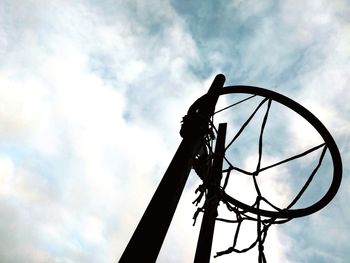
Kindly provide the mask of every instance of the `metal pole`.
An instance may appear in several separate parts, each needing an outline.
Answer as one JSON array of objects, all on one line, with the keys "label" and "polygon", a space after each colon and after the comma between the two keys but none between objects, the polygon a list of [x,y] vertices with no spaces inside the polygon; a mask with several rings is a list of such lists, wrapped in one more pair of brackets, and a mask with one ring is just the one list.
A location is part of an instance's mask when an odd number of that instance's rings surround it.
[{"label": "metal pole", "polygon": [[[206,132],[199,127],[192,127],[191,131],[183,135],[183,139],[151,200],[127,246],[119,261],[121,263],[139,262],[141,257],[143,263],[155,263],[157,258],[175,211],[186,182],[192,166],[192,162],[193,158],[198,151],[202,140]],[[203,96],[201,100],[198,100],[191,106],[189,111],[195,109],[195,113],[201,112],[201,119],[208,123],[211,115],[213,114],[220,90],[223,86],[225,79],[224,75],[217,75],[214,80],[207,94]]]},{"label": "metal pole", "polygon": [[208,177],[208,194],[205,202],[205,209],[203,217],[199,236],[197,246],[194,263],[209,263],[210,259],[212,243],[216,218],[218,214],[217,209],[220,199],[218,195],[218,191],[222,177],[222,170],[223,160],[225,149],[225,141],[227,125],[226,123],[220,123],[218,130],[217,140],[215,148],[213,164],[212,169]]}]

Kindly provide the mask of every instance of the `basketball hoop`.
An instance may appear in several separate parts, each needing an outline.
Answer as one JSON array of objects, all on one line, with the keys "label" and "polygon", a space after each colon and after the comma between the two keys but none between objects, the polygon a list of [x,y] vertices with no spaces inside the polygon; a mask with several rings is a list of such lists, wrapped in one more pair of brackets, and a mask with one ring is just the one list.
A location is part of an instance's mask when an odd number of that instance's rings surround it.
[{"label": "basketball hoop", "polygon": [[[222,157],[229,167],[222,170],[222,175],[226,175],[223,183],[216,188],[216,195],[229,211],[235,213],[235,219],[230,220],[217,217],[216,220],[237,224],[236,232],[234,236],[233,245],[226,250],[217,253],[215,257],[233,252],[242,253],[251,249],[257,245],[259,252],[259,263],[266,262],[263,245],[267,235],[267,231],[271,225],[285,223],[295,218],[307,216],[316,212],[323,208],[331,201],[338,191],[341,182],[342,174],[342,164],[340,154],[336,144],[330,133],[321,122],[321,121],[305,108],[296,102],[274,91],[252,86],[227,86],[220,90],[220,97],[230,94],[246,94],[247,97],[224,108],[215,112],[210,123],[210,127],[217,133],[217,129],[214,125],[214,115],[225,111],[237,105],[252,99],[262,98],[260,102],[253,112],[243,124],[233,138],[228,143]],[[296,153],[271,165],[263,166],[262,159],[264,132],[269,115],[270,109],[272,104],[278,104],[290,110],[309,123],[324,141],[312,147]],[[314,154],[318,153],[318,160],[300,190],[288,205],[281,207],[274,204],[264,197],[260,189],[257,179],[258,175],[262,172],[278,166],[306,156],[312,153]],[[258,159],[254,171],[248,171],[235,165],[226,154],[227,150],[235,145],[236,139],[243,133],[248,125],[256,115],[264,107],[266,107],[260,128],[258,152]],[[312,204],[305,207],[297,208],[292,208],[302,196],[319,170],[326,154],[329,152],[333,168],[332,179],[326,193],[319,199]],[[252,177],[253,182],[256,193],[256,201],[250,204],[239,200],[226,192],[226,187],[232,171]],[[241,224],[246,220],[257,222],[257,238],[251,245],[243,249],[239,249],[236,247]],[[194,202],[198,206],[203,196],[207,196],[209,182],[203,181],[203,183],[196,191],[201,193]],[[206,163],[209,155],[214,159],[215,155],[212,148],[212,144],[208,138],[205,143],[206,151]],[[195,220],[200,212],[205,212],[208,206],[208,200],[206,200],[203,206],[196,211],[194,218]],[[270,209],[262,208],[262,204],[267,204]],[[204,95],[200,100],[207,95]]]}]

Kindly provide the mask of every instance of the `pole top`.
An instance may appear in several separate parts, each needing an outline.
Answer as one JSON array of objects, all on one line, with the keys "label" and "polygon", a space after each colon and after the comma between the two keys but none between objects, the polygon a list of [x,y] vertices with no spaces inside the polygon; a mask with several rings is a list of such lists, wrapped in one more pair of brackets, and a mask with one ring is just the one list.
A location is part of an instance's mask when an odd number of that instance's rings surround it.
[{"label": "pole top", "polygon": [[219,92],[219,91],[224,85],[226,79],[224,75],[223,74],[220,74],[216,75],[208,91],[208,93]]}]

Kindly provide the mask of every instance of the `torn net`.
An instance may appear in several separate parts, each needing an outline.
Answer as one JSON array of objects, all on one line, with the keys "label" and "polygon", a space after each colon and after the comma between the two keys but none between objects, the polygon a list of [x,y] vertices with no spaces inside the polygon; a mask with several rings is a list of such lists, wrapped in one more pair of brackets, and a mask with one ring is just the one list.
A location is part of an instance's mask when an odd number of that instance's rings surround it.
[{"label": "torn net", "polygon": [[[258,159],[255,170],[251,172],[237,167],[224,156],[224,159],[230,168],[222,170],[224,180],[221,185],[216,190],[216,196],[234,216],[234,219],[229,219],[217,217],[215,220],[228,223],[237,224],[232,243],[227,249],[216,253],[215,257],[217,257],[235,252],[236,253],[243,253],[248,251],[257,246],[258,250],[258,262],[263,263],[267,262],[264,252],[264,243],[266,239],[268,230],[271,225],[286,223],[293,218],[283,218],[261,216],[260,212],[255,215],[244,209],[238,207],[231,202],[231,198],[225,191],[233,171],[247,175],[252,177],[256,194],[256,200],[250,207],[259,210],[264,202],[274,211],[279,212],[288,210],[298,201],[310,184],[321,165],[327,149],[325,143],[320,144],[311,148],[268,166],[262,166],[263,140],[265,127],[268,119],[272,103],[272,99],[264,98],[259,104],[227,145],[225,151],[234,145],[236,139],[240,136],[259,110],[261,108],[266,105],[265,113],[261,124],[258,145]],[[301,189],[289,204],[283,208],[279,208],[262,195],[261,191],[257,182],[257,178],[261,172],[294,160],[305,156],[319,149],[323,149],[322,150],[317,163]],[[213,146],[214,134],[217,130],[213,123],[214,121],[212,116],[210,127],[213,132],[209,133],[203,140],[202,146],[194,161],[193,167],[195,171],[201,179],[202,183],[195,192],[199,196],[192,202],[197,206],[200,204],[203,197],[207,197],[208,186],[207,175],[210,171],[212,162],[214,157]],[[256,223],[256,239],[248,246],[242,249],[238,249],[237,245],[242,224],[246,221],[252,221]],[[211,201],[205,198],[204,206],[198,207],[193,217],[195,225],[197,217],[200,213],[205,211],[206,207]],[[254,95],[215,112],[214,115],[255,97]]]}]

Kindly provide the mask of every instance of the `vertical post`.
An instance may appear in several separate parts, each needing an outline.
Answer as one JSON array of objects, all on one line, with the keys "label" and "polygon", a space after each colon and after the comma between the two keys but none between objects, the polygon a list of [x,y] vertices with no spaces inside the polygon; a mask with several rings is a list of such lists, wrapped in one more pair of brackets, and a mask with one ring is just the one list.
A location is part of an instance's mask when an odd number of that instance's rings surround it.
[{"label": "vertical post", "polygon": [[205,209],[203,217],[199,236],[197,246],[194,263],[210,263],[210,258],[212,243],[216,218],[218,214],[217,209],[220,199],[218,195],[218,191],[222,177],[222,170],[223,160],[225,149],[225,141],[227,125],[226,123],[220,123],[218,130],[217,140],[215,148],[213,164],[212,169],[208,177],[208,194],[205,203]]},{"label": "vertical post", "polygon": [[[141,257],[143,263],[155,263],[157,258],[175,211],[186,182],[192,166],[192,160],[199,150],[200,145],[206,131],[201,127],[197,127],[193,125],[187,128],[183,136],[184,137],[149,204],[119,261],[121,263],[139,262]],[[225,79],[224,75],[217,75],[209,89],[208,93],[195,102],[189,109],[196,114],[201,113],[201,120],[208,125],[209,120],[214,111],[220,90],[223,86]]]}]

